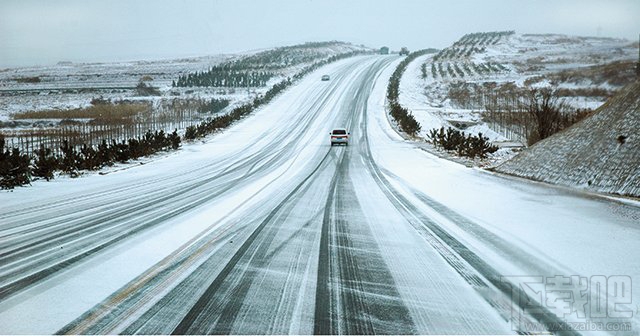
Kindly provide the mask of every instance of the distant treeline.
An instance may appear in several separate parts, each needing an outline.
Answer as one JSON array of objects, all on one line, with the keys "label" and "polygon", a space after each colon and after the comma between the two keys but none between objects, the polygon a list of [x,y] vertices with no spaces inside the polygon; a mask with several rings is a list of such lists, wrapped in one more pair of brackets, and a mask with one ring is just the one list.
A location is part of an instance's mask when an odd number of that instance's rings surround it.
[{"label": "distant treeline", "polygon": [[177,80],[172,83],[174,87],[229,87],[233,88],[244,87],[265,87],[268,81],[279,73],[283,69],[302,64],[316,62],[327,57],[334,47],[347,44],[342,42],[332,41],[330,42],[316,42],[278,48],[261,52],[211,67],[206,71],[195,72],[179,76]]},{"label": "distant treeline", "polygon": [[273,72],[243,70],[231,65],[224,65],[211,67],[208,71],[190,73],[186,75],[179,76],[178,80],[172,83],[174,87],[230,87],[234,88],[241,87],[263,87],[267,85],[268,80],[275,76]]}]

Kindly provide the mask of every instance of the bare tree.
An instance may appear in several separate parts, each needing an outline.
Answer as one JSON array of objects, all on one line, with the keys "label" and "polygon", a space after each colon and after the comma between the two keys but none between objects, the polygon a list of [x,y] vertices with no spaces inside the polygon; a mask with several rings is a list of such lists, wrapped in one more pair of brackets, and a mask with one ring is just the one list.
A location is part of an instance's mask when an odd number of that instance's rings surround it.
[{"label": "bare tree", "polygon": [[559,96],[552,90],[548,88],[532,89],[527,93],[526,110],[531,118],[533,123],[531,132],[528,137],[529,145],[546,138],[564,128],[563,121],[563,113],[568,107],[564,101],[559,100]]}]

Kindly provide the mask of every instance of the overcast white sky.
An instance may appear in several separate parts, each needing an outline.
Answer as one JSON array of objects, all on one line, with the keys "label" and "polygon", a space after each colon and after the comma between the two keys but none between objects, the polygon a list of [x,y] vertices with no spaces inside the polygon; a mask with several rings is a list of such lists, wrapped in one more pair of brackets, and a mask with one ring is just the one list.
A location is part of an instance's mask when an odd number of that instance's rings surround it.
[{"label": "overcast white sky", "polygon": [[0,0],[0,67],[8,67],[55,64],[60,61],[86,62],[155,59],[230,53],[316,41],[339,40],[374,47],[386,45],[394,49],[406,46],[413,50],[430,47],[444,48],[466,33],[483,31],[514,30],[519,33],[556,33],[637,39],[640,32],[640,0],[172,0]]}]

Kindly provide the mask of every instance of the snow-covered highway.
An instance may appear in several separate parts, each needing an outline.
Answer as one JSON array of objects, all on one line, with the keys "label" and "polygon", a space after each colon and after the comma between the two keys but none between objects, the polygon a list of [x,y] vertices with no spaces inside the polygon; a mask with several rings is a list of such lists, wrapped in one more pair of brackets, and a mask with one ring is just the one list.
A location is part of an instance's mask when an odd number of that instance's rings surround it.
[{"label": "snow-covered highway", "polygon": [[[403,140],[391,127],[384,112],[385,86],[399,59],[392,56],[360,56],[333,63],[313,73],[249,117],[221,133],[141,165],[103,175],[56,180],[0,194],[0,333],[143,334],[284,334],[454,333],[459,334],[512,334],[525,323],[582,322],[579,312],[564,316],[545,303],[535,312],[519,312],[546,287],[526,293],[510,289],[519,285],[517,276],[544,280],[556,276],[585,278],[605,286],[625,285],[620,291],[595,293],[592,287],[582,292],[592,300],[609,295],[607,303],[597,307],[624,314],[594,315],[588,320],[630,325],[636,333],[640,328],[636,312],[640,291],[631,291],[633,281],[640,279],[640,209],[637,205],[487,173],[442,160]],[[350,146],[330,147],[328,134],[333,127],[347,127],[351,133]],[[550,290],[546,301],[562,296]],[[331,81],[320,81],[322,74],[330,74]]]}]

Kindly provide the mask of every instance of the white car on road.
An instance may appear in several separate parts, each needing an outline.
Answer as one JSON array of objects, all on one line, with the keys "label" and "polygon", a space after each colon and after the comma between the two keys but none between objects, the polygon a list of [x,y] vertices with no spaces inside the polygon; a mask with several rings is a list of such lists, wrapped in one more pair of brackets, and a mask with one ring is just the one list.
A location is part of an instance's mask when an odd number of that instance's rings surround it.
[{"label": "white car on road", "polygon": [[330,136],[331,146],[335,144],[341,144],[348,145],[350,133],[344,128],[335,128],[330,132]]}]

